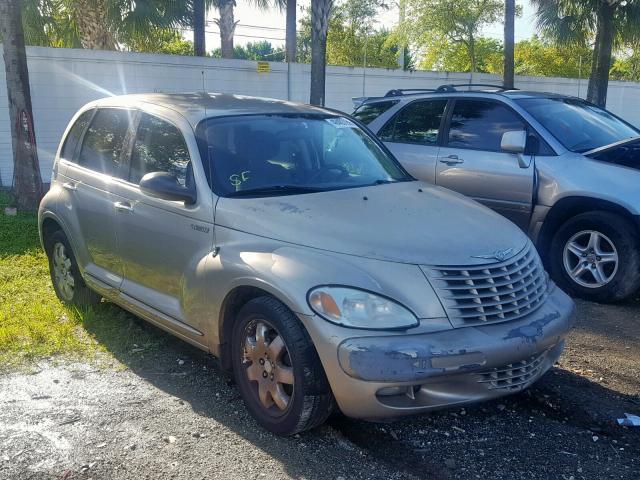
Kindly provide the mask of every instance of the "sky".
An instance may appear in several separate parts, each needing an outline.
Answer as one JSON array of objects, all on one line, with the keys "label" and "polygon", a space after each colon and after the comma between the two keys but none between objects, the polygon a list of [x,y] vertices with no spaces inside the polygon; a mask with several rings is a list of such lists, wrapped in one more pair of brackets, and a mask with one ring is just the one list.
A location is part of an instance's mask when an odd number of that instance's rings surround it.
[{"label": "sky", "polygon": [[[235,20],[239,22],[236,28],[234,40],[236,45],[243,45],[249,42],[254,42],[266,39],[274,45],[284,45],[285,33],[285,14],[274,10],[260,11],[247,0],[237,0],[237,5],[235,9]],[[515,28],[516,41],[529,38],[535,33],[535,17],[533,8],[528,0],[520,0],[516,3],[524,8],[522,15],[516,19]],[[220,44],[218,29],[213,20],[218,17],[218,11],[212,10],[208,16],[206,42],[208,51],[218,48]],[[384,26],[391,29],[398,21],[398,11],[397,6],[381,13],[378,18],[378,26]],[[486,36],[501,39],[503,35],[503,26],[501,22],[485,27],[482,33]],[[301,8],[309,8],[311,0],[298,0],[299,13],[298,18],[302,16]]]}]

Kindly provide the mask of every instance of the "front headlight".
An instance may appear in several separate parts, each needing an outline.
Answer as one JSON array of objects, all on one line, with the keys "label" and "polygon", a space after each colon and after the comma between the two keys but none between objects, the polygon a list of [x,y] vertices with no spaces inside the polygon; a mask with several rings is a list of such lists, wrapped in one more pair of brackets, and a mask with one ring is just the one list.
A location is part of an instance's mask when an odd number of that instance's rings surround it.
[{"label": "front headlight", "polygon": [[353,288],[333,286],[320,286],[311,290],[308,295],[308,302],[313,311],[328,321],[343,326],[353,328],[386,330],[393,329],[405,329],[419,325],[418,321],[414,314],[401,305],[390,299],[367,291]]}]

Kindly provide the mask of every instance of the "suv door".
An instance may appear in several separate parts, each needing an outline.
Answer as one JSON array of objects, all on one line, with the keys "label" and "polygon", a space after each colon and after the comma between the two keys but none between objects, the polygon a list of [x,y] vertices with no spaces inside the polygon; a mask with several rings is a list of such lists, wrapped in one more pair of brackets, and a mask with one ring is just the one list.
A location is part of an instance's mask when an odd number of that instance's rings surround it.
[{"label": "suv door", "polygon": [[520,168],[516,154],[507,153],[500,150],[503,132],[527,130],[527,125],[511,108],[499,101],[480,99],[458,99],[453,101],[446,128],[443,132],[443,144],[439,151],[436,172],[436,184],[451,189],[470,197],[495,210],[523,228],[527,228],[532,209],[535,167],[532,161],[528,168]]},{"label": "suv door", "polygon": [[435,183],[436,164],[439,152],[438,139],[443,116],[448,99],[425,99],[411,102],[401,110],[379,131],[378,135],[409,173],[420,180]]},{"label": "suv door", "polygon": [[[103,288],[107,286],[118,289],[122,280],[122,266],[117,251],[114,211],[110,188],[114,176],[118,174],[122,162],[124,142],[130,125],[131,111],[118,108],[98,108],[92,119],[93,110],[81,115],[67,137],[61,153],[65,169],[60,170],[60,180],[65,190],[64,203],[67,213],[65,217],[79,265],[83,270],[88,281],[98,280]],[[90,123],[86,131],[76,131],[76,124],[80,128],[84,122]]]},{"label": "suv door", "polygon": [[[185,185],[195,183],[194,168],[201,165],[195,165],[191,158],[199,158],[193,137],[191,150],[180,129],[165,119],[141,111],[138,118],[135,136],[131,140],[128,171],[122,180],[116,181],[113,187],[114,199],[117,205],[116,219],[119,254],[123,264],[124,277],[121,290],[132,301],[141,303],[168,317],[159,316],[160,321],[175,326],[175,321],[194,326],[209,319],[188,309],[193,307],[186,295],[189,290],[185,285],[196,273],[200,262],[209,257],[213,247],[213,208],[211,191],[197,191],[198,200],[192,205],[187,205],[183,202],[166,200],[148,195],[140,189],[139,183],[144,175],[154,172],[165,172],[174,175],[180,184]],[[201,330],[192,330],[180,325],[197,338]]]}]

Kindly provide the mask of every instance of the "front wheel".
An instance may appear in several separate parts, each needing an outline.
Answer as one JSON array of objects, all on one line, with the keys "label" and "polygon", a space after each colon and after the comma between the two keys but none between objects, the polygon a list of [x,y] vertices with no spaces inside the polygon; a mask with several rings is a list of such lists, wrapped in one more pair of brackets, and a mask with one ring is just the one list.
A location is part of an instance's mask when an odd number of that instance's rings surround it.
[{"label": "front wheel", "polygon": [[249,411],[264,428],[278,435],[289,435],[321,425],[331,413],[332,395],[327,379],[314,346],[297,317],[283,304],[271,297],[259,297],[248,302],[240,311],[233,327],[231,354],[235,379]]},{"label": "front wheel", "polygon": [[585,299],[601,302],[613,302],[623,300],[634,294],[640,287],[640,244],[635,226],[618,214],[605,211],[594,211],[578,215],[565,222],[556,233],[552,241],[550,253],[550,268],[555,280],[569,293]]}]

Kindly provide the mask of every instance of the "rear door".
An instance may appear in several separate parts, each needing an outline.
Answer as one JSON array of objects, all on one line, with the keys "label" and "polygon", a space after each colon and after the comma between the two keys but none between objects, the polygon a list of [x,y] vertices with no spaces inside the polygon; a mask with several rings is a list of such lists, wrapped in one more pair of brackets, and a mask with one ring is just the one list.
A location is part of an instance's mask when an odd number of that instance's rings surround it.
[{"label": "rear door", "polygon": [[[210,256],[213,246],[213,197],[210,189],[203,187],[206,181],[192,131],[184,119],[180,129],[170,119],[140,111],[135,134],[131,141],[128,173],[113,185],[119,255],[123,262],[124,278],[121,289],[129,298],[161,313],[160,320],[175,328],[177,320],[184,333],[197,340],[203,327],[197,324],[211,318],[194,311],[196,305],[189,301],[189,293],[194,294],[188,283],[196,278],[199,266]],[[144,175],[153,172],[166,172],[175,176],[181,185],[195,181],[197,193],[196,203],[188,206],[183,202],[160,199],[143,193],[138,184]]]},{"label": "rear door", "polygon": [[436,172],[436,184],[451,189],[470,197],[495,210],[525,229],[532,211],[535,166],[533,160],[528,168],[520,168],[516,154],[503,152],[500,147],[503,133],[508,131],[527,130],[527,125],[510,107],[499,101],[482,99],[454,99],[447,125],[443,132],[443,144],[439,151]]},{"label": "rear door", "polygon": [[435,184],[435,175],[439,149],[438,142],[440,129],[445,108],[447,104],[447,99],[440,98],[438,99],[424,99],[413,101],[399,111],[378,133],[379,138],[383,141],[410,174],[421,180]]},{"label": "rear door", "polygon": [[[98,108],[82,136],[71,130],[62,152],[65,166],[61,179],[65,191],[64,198],[64,205],[69,212],[66,216],[70,224],[71,240],[80,265],[88,281],[97,280],[102,287],[118,288],[122,280],[122,265],[117,251],[115,221],[115,214],[110,188],[121,167],[123,156],[124,142],[130,127],[132,111],[121,108]],[[67,161],[72,149],[76,151],[74,161]]]}]

